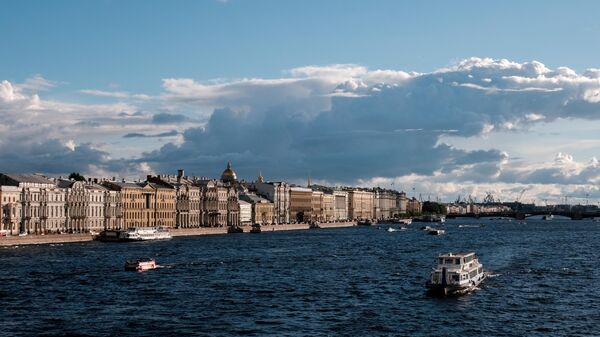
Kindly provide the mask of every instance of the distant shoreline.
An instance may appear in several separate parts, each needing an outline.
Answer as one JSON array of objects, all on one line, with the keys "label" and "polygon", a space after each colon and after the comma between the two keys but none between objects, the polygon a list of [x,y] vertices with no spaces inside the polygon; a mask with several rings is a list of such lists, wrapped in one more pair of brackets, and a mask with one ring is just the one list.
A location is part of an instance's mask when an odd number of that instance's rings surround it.
[{"label": "distant shoreline", "polygon": [[[49,235],[36,235],[0,237],[0,246],[38,245],[45,244],[68,243],[87,242],[93,240],[93,236],[89,234],[51,234]],[[202,227],[200,228],[185,228],[171,229],[170,231],[173,237],[186,236],[196,236],[222,234],[227,234],[227,227]],[[287,224],[285,225],[266,225],[262,226],[262,232],[276,231],[299,230],[304,230],[309,229],[309,224]],[[318,224],[322,228],[327,228],[350,227],[355,226],[357,222],[338,222],[334,223],[326,223]],[[250,231],[250,226],[243,227],[245,233]]]}]

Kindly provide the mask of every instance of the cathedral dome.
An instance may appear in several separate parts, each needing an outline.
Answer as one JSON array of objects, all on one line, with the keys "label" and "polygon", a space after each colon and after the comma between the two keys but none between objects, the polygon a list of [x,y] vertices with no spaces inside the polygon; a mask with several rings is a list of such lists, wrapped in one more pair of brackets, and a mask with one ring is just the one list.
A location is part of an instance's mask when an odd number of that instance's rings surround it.
[{"label": "cathedral dome", "polygon": [[229,162],[228,161],[227,167],[223,172],[221,176],[221,180],[224,182],[233,182],[237,181],[237,176],[235,172],[231,167],[231,163]]}]

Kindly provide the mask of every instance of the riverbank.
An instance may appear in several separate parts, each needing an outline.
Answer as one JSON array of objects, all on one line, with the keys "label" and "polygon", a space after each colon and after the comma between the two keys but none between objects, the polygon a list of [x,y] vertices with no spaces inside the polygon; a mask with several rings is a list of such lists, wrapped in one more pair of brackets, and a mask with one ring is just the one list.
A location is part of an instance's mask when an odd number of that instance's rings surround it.
[{"label": "riverbank", "polygon": [[[92,241],[93,237],[88,234],[56,234],[52,235],[36,235],[0,237],[0,246],[36,245],[41,244],[70,243]],[[227,228],[221,227],[216,228],[185,228],[171,229],[170,232],[174,237],[183,236],[197,236],[206,235],[227,234]],[[262,226],[262,231],[266,232],[273,231],[302,230],[309,229],[309,224],[286,224],[284,225],[268,225]],[[327,228],[350,227],[357,224],[354,222],[339,222],[335,223],[325,223],[318,225],[322,228]],[[243,227],[245,233],[249,232],[252,227],[247,226]]]}]

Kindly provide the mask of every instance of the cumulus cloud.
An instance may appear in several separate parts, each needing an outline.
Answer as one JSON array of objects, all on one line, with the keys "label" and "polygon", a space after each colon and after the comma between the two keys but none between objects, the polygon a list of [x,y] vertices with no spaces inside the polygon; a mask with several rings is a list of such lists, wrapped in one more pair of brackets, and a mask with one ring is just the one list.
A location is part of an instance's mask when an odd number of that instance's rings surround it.
[{"label": "cumulus cloud", "polygon": [[[250,178],[260,170],[270,179],[304,180],[307,175],[330,182],[375,184],[379,181],[414,181],[429,188],[427,180],[449,196],[466,183],[488,187],[504,185],[518,192],[523,184],[585,186],[597,182],[597,160],[582,163],[564,154],[543,164],[533,164],[510,159],[510,150],[499,144],[494,149],[464,150],[442,142],[444,135],[467,138],[502,131],[525,132],[533,125],[553,122],[560,118],[600,120],[600,71],[592,68],[580,74],[567,67],[552,69],[537,61],[519,63],[503,59],[469,58],[449,67],[426,73],[384,69],[372,70],[360,65],[350,64],[299,67],[286,71],[281,78],[267,79],[259,78],[201,81],[188,78],[165,78],[162,83],[163,93],[142,101],[125,91],[81,90],[86,94],[113,98],[116,103],[88,105],[45,100],[6,81],[0,82],[0,112],[3,117],[11,116],[11,127],[23,131],[27,121],[39,120],[35,127],[47,126],[45,138],[61,140],[60,145],[73,138],[77,144],[89,144],[89,154],[104,159],[92,161],[96,170],[106,170],[113,164],[106,156],[122,146],[111,148],[108,135],[118,135],[122,141],[139,141],[138,154],[119,160],[133,170],[167,172],[183,167],[199,175],[217,176],[226,161],[231,160],[242,177]],[[148,147],[148,141],[176,136],[176,140]],[[0,146],[13,140],[0,136]],[[27,131],[22,132],[18,137],[27,137]]]}]

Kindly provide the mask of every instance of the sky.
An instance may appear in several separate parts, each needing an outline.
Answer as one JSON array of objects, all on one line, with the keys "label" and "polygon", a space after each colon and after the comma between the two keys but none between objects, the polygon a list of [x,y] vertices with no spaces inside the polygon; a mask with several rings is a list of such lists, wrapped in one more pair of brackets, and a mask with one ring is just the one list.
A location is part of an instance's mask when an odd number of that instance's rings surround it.
[{"label": "sky", "polygon": [[193,175],[217,177],[230,160],[241,179],[253,180],[261,171],[266,179],[304,183],[309,175],[314,182],[332,185],[378,186],[406,191],[413,195],[449,201],[470,195],[482,199],[488,191],[505,201],[550,202],[599,203],[600,155],[600,88],[599,1],[516,1],[266,1],[254,0],[154,1],[2,1],[0,13],[0,172],[40,172],[56,176],[74,171],[93,176],[137,178],[153,173],[174,173],[180,168]]}]

